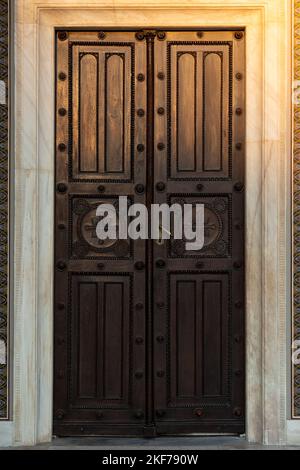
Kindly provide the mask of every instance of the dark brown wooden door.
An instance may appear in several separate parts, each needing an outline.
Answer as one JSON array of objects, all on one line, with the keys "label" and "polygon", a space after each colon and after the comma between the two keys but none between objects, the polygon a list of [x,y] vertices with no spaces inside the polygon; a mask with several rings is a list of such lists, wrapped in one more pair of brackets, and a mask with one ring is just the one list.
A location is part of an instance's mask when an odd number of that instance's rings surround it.
[{"label": "dark brown wooden door", "polygon": [[[147,30],[143,31],[57,31],[56,109],[55,315],[54,433],[58,435],[144,435],[190,433],[240,433],[244,431],[244,114],[244,33],[240,31],[168,31]],[[109,202],[116,204],[120,195],[127,195],[130,203],[203,203],[205,207],[205,245],[201,251],[186,251],[184,240],[166,240],[162,242],[139,240],[100,241],[96,234],[98,204]]]}]

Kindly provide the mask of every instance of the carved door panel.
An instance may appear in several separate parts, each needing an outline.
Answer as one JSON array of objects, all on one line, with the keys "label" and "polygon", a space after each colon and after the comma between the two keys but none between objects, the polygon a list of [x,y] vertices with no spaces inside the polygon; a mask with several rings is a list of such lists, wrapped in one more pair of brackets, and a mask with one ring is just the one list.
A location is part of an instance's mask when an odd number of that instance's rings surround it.
[{"label": "carved door panel", "polygon": [[[244,172],[244,40],[242,32],[153,31],[57,31],[56,110],[55,315],[54,414],[54,432],[58,435],[150,435],[170,433],[220,432],[244,432],[244,312],[243,308]],[[115,204],[121,195],[128,196],[128,203],[145,203],[149,208],[152,203],[203,203],[205,207],[205,245],[201,251],[185,251],[185,240],[155,241],[99,240],[96,234],[98,205],[109,202]]]},{"label": "carved door panel", "polygon": [[[155,98],[154,102],[155,116],[154,179],[154,203],[204,203],[204,247],[199,251],[185,251],[185,240],[170,240],[161,245],[154,244],[154,328],[156,339],[154,343],[154,395],[157,433],[188,432],[244,432],[244,319],[243,300],[244,278],[243,274],[244,256],[244,151],[244,43],[243,32],[175,32],[167,32],[165,41],[156,41],[154,53]],[[165,263],[157,263],[161,258]]]},{"label": "carved door panel", "polygon": [[142,434],[145,418],[145,272],[145,240],[137,240],[134,244],[128,240],[99,240],[95,232],[99,220],[95,211],[101,203],[117,204],[119,196],[128,196],[129,203],[145,201],[144,187],[146,183],[145,142],[146,120],[142,115],[146,107],[146,46],[135,39],[135,32],[110,32],[107,38],[96,32],[57,32],[56,159],[56,250],[55,309],[54,432],[59,435],[108,434]]}]

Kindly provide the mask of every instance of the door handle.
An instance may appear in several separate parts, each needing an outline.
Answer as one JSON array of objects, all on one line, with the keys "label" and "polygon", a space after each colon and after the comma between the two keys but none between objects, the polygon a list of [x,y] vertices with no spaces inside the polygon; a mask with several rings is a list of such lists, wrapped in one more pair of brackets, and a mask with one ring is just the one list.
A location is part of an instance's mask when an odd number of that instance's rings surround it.
[{"label": "door handle", "polygon": [[165,239],[162,238],[163,232],[167,233],[169,236],[171,240],[172,236],[172,233],[166,229],[161,225],[159,225],[159,239],[154,240],[156,244],[160,246],[164,245]]}]

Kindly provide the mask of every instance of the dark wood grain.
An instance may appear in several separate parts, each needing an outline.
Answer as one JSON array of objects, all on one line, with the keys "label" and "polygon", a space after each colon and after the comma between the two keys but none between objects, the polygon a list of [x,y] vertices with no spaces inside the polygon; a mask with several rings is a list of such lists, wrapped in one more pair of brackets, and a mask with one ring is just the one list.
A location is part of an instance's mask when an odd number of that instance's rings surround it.
[{"label": "dark wood grain", "polygon": [[[245,99],[244,80],[235,80],[237,71],[245,77],[244,39],[236,40],[232,31],[207,31],[200,39],[194,31],[166,31],[166,40],[158,40],[156,31],[144,31],[144,39],[136,38],[136,31],[106,31],[105,39],[99,39],[97,31],[70,31],[65,41],[57,39],[56,96],[55,268],[54,433],[60,435],[138,435],[208,433],[243,433],[245,428],[244,279],[244,181]],[[100,203],[116,203],[119,195],[127,195],[130,202],[145,203],[149,209],[152,203],[200,203],[205,205],[205,243],[202,251],[185,251],[185,240],[145,241],[99,241],[96,235],[96,209]],[[67,80],[58,79],[60,71],[66,74]],[[144,191],[136,192],[136,185],[144,185]],[[234,113],[237,107],[242,109],[242,114]],[[66,108],[66,114],[57,111]]]}]

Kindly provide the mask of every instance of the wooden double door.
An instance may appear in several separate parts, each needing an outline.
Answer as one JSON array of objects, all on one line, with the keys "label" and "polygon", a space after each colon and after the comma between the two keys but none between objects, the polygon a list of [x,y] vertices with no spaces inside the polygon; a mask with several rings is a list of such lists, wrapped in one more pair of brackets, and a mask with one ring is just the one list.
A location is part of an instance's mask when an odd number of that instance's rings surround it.
[{"label": "wooden double door", "polygon": [[[245,59],[243,31],[154,30],[56,31],[56,80],[55,295],[54,434],[59,435],[145,435],[203,433],[242,433],[244,429],[244,171]],[[117,204],[119,196],[128,196],[128,204],[179,203],[204,204],[205,244],[201,251],[186,251],[184,240],[99,240],[96,233],[98,205],[105,203]]]}]

